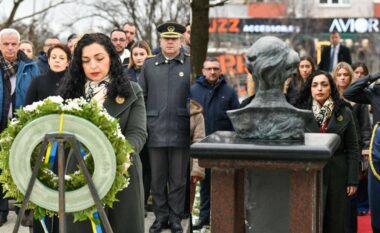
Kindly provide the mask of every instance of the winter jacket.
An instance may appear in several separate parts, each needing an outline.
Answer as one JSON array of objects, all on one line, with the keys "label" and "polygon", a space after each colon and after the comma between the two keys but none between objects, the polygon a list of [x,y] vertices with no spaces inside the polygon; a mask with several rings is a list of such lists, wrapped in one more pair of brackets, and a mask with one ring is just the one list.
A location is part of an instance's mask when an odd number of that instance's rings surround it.
[{"label": "winter jacket", "polygon": [[225,111],[236,109],[239,107],[239,101],[234,89],[228,85],[223,75],[219,79],[215,85],[210,85],[204,76],[198,76],[196,83],[192,85],[191,90],[191,98],[195,100],[201,104],[203,108],[206,128],[206,136],[214,132],[219,130],[223,131],[232,131],[233,127]]},{"label": "winter jacket", "polygon": [[50,70],[50,67],[48,63],[48,58],[46,53],[42,51],[40,53],[39,51],[38,57],[37,64],[41,74],[45,74],[46,73]]},{"label": "winter jacket", "polygon": [[[23,106],[26,96],[27,91],[31,82],[33,78],[39,75],[39,70],[37,64],[32,60],[28,59],[24,53],[20,53],[20,58],[18,68],[16,74],[16,86],[15,90],[16,94],[16,103],[13,109],[17,109]],[[0,106],[3,106],[4,90],[3,74],[3,70],[0,68]],[[0,119],[3,115],[3,107],[0,107]]]},{"label": "winter jacket", "polygon": [[[199,142],[201,140],[205,137],[205,126],[204,119],[202,114],[203,110],[201,105],[195,101],[194,100],[190,100],[190,131],[191,143]],[[199,166],[198,161],[199,160],[195,158],[191,158],[192,162],[190,163],[191,167],[191,176],[195,176],[200,177],[203,179],[205,176],[205,168]]]}]

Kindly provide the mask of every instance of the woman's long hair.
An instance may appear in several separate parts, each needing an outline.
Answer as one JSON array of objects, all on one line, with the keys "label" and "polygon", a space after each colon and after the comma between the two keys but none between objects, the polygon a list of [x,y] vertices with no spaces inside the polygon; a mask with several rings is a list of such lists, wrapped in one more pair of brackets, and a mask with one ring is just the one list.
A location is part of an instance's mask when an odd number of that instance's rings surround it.
[{"label": "woman's long hair", "polygon": [[140,41],[136,41],[132,46],[130,50],[131,51],[130,60],[128,66],[129,70],[131,68],[135,68],[136,65],[133,59],[133,50],[136,48],[140,48],[144,49],[147,53],[147,59],[150,56],[152,56],[152,53],[150,47],[146,41],[142,40]]},{"label": "woman's long hair", "polygon": [[312,102],[313,100],[311,92],[311,86],[314,78],[319,75],[323,75],[327,77],[330,85],[330,89],[331,91],[330,96],[331,96],[335,106],[333,112],[335,114],[339,114],[340,112],[345,106],[346,105],[343,99],[341,98],[332,76],[328,73],[324,71],[320,70],[316,70],[318,71],[313,72],[308,78],[305,83],[304,88],[301,92],[296,102],[296,107],[303,109],[309,109],[309,111],[312,107]]},{"label": "woman's long hair", "polygon": [[109,71],[110,83],[107,88],[107,96],[113,98],[117,96],[128,97],[131,91],[131,86],[128,78],[123,76],[123,68],[119,56],[116,51],[109,37],[104,34],[100,33],[92,33],[90,34],[85,34],[78,42],[76,46],[74,51],[74,55],[71,63],[69,69],[68,75],[66,75],[61,86],[58,91],[59,95],[61,95],[64,99],[71,98],[76,98],[84,96],[84,87],[87,80],[83,69],[82,58],[82,53],[84,47],[95,43],[103,46],[105,50],[109,56],[110,60],[110,69]]},{"label": "woman's long hair", "polygon": [[303,89],[305,82],[301,75],[299,66],[302,60],[303,61],[308,61],[311,65],[312,68],[311,73],[315,72],[316,68],[315,69],[315,64],[312,57],[310,56],[302,56],[300,59],[300,61],[297,67],[297,74],[296,78],[297,90],[300,91]]}]

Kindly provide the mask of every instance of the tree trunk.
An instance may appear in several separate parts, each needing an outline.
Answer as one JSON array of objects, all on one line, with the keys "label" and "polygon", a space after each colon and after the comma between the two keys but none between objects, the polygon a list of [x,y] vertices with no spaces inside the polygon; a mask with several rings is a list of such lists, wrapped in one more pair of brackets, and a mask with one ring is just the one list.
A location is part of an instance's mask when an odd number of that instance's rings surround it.
[{"label": "tree trunk", "polygon": [[209,23],[209,12],[208,1],[204,0],[193,0],[191,5],[192,11],[192,16],[191,35],[191,73],[192,83],[195,82],[195,77],[200,74],[202,69],[203,63],[206,58],[207,54],[207,50],[209,37],[208,33]]}]

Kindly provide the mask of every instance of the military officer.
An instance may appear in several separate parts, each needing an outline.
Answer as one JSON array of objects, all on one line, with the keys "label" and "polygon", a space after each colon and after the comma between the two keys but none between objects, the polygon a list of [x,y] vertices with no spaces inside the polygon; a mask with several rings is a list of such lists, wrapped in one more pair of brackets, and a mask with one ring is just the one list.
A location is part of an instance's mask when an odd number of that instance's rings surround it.
[{"label": "military officer", "polygon": [[142,69],[139,83],[143,90],[147,111],[147,120],[149,136],[148,140],[148,144],[152,177],[151,194],[153,198],[153,207],[156,218],[149,231],[151,233],[161,232],[163,228],[170,228],[172,232],[179,233],[184,232],[180,223],[184,208],[186,183],[187,167],[189,163],[189,152],[190,132],[189,113],[186,106],[189,98],[190,82],[190,59],[184,52],[180,50],[182,36],[186,29],[184,26],[174,22],[167,22],[158,26],[157,29],[160,34],[160,44],[161,52],[156,56],[146,60]]}]

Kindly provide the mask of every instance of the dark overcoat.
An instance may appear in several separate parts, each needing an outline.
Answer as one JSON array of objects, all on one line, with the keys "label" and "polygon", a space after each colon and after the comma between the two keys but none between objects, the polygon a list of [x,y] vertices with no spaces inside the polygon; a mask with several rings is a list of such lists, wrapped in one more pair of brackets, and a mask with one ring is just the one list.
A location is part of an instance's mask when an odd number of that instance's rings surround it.
[{"label": "dark overcoat", "polygon": [[[142,91],[138,84],[134,82],[130,82],[132,88],[131,95],[122,103],[117,103],[115,99],[107,98],[104,104],[104,106],[110,115],[118,119],[122,132],[133,147],[135,151],[132,158],[133,165],[129,167],[128,171],[130,176],[130,182],[128,187],[118,193],[116,197],[119,201],[114,203],[112,208],[107,208],[107,215],[114,233],[144,233],[144,197],[142,175],[142,166],[140,158],[138,154],[141,150],[146,140],[147,135],[146,126],[146,114],[144,101]],[[88,221],[72,223],[72,217],[68,215],[67,224],[67,232],[74,233],[92,233],[91,223]]]},{"label": "dark overcoat", "polygon": [[166,59],[162,53],[145,61],[139,77],[138,82],[143,89],[147,112],[147,121],[149,134],[148,143],[148,147],[152,148],[167,147],[188,148],[190,140],[190,117],[186,105],[189,99],[190,91],[190,58],[181,51],[178,56],[170,60]]},{"label": "dark overcoat", "polygon": [[[328,122],[327,133],[334,133],[339,135],[341,139],[341,142],[338,148],[323,169],[324,218],[324,222],[323,233],[345,233],[347,212],[347,186],[357,186],[359,179],[359,161],[360,155],[355,123],[351,110],[347,106],[337,114],[333,114]],[[316,121],[311,121],[306,124],[306,131],[316,133],[320,132],[319,127]]]}]

